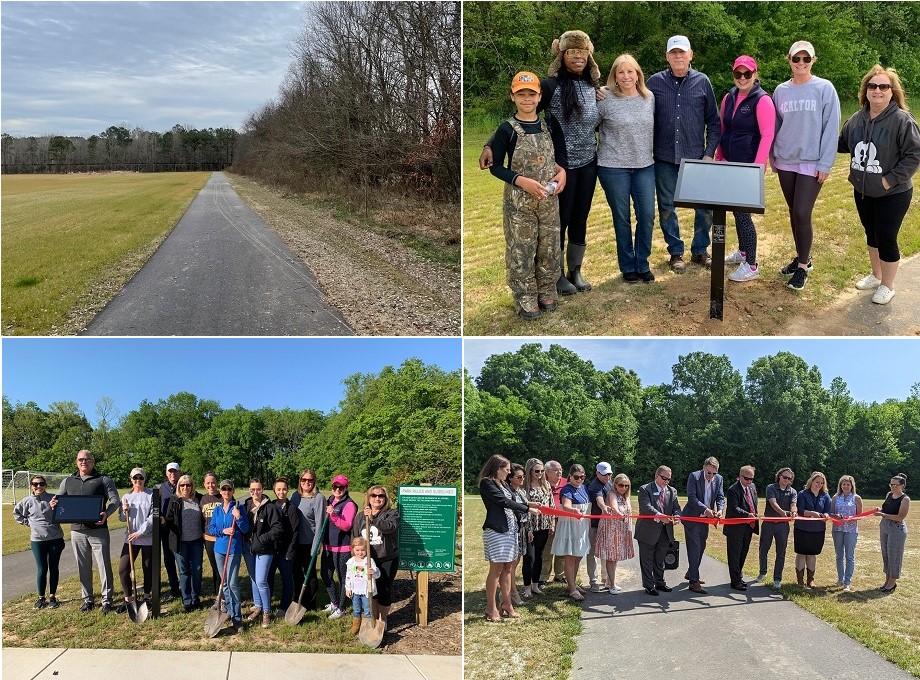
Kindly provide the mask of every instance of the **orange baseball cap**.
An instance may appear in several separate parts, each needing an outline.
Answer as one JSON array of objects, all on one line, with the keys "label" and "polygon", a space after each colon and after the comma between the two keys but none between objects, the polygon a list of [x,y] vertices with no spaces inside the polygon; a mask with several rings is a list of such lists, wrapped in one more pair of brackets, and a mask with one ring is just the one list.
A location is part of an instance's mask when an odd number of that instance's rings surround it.
[{"label": "orange baseball cap", "polygon": [[539,77],[535,74],[531,72],[522,71],[517,73],[512,80],[511,88],[511,92],[514,93],[520,90],[529,89],[539,93],[541,90]]}]

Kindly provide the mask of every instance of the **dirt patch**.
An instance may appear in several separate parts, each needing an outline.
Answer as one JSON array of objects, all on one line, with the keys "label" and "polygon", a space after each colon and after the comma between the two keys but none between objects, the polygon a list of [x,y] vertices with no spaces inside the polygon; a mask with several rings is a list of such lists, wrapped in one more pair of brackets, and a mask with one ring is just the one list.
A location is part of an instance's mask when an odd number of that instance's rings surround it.
[{"label": "dirt patch", "polygon": [[[460,331],[460,268],[424,255],[427,250],[439,255],[451,240],[451,230],[442,226],[457,218],[429,212],[426,228],[418,210],[403,211],[401,219],[385,224],[362,220],[341,214],[335,208],[310,198],[272,189],[247,178],[227,173],[227,177],[240,195],[279,235],[315,276],[330,304],[337,308],[357,333],[380,335],[458,335]],[[378,220],[388,212],[377,212]]]},{"label": "dirt patch", "polygon": [[394,600],[382,648],[384,652],[395,654],[420,654],[461,655],[462,604],[461,575],[441,574],[429,574],[429,623],[427,627],[421,627],[415,624],[415,595],[414,582],[409,579],[397,580],[394,584]]}]

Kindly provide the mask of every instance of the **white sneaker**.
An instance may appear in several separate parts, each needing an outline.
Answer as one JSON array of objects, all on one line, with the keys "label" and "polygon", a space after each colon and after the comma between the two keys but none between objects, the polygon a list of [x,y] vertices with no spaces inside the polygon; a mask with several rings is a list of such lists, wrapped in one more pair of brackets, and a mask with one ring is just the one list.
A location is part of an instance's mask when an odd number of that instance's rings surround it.
[{"label": "white sneaker", "polygon": [[729,255],[724,260],[725,264],[739,264],[746,261],[746,254],[737,249]]},{"label": "white sneaker", "polygon": [[759,277],[759,268],[757,265],[751,266],[746,261],[742,261],[736,270],[728,276],[729,280],[736,282],[744,282],[752,280]]},{"label": "white sneaker", "polygon": [[882,284],[880,284],[872,298],[872,302],[878,304],[883,305],[888,304],[895,295],[895,291]]},{"label": "white sneaker", "polygon": [[766,579],[766,574],[759,574],[754,580],[755,583],[764,582]]},{"label": "white sneaker", "polygon": [[323,609],[322,611],[327,613],[331,613],[336,607],[332,603],[328,603]]},{"label": "white sneaker", "polygon": [[609,593],[612,594],[616,594],[620,593],[622,589],[621,588],[617,586],[612,586],[614,587],[609,588]]},{"label": "white sneaker", "polygon": [[878,288],[882,282],[871,273],[858,281],[854,286],[859,290],[870,290]]},{"label": "white sneaker", "polygon": [[340,618],[344,616],[345,612],[341,609],[335,607],[329,617],[332,621]]}]

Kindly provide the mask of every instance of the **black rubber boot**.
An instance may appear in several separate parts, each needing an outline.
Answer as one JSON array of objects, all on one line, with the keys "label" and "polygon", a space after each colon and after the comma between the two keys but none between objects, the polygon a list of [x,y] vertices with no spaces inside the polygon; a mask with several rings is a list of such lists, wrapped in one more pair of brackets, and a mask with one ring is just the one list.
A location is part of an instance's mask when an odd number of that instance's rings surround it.
[{"label": "black rubber boot", "polygon": [[556,284],[557,294],[561,296],[566,296],[573,295],[579,291],[565,276],[564,267],[561,267],[560,272],[560,276]]},{"label": "black rubber boot", "polygon": [[592,287],[581,275],[581,268],[586,248],[586,246],[574,244],[570,242],[566,252],[566,258],[569,272],[568,279],[575,287],[580,292],[590,291]]}]

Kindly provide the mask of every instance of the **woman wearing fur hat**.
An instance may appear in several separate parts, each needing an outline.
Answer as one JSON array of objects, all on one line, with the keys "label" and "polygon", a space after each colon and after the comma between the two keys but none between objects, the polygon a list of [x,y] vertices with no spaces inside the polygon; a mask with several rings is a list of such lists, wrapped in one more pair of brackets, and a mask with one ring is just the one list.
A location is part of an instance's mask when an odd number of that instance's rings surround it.
[{"label": "woman wearing fur hat", "polygon": [[[565,32],[553,42],[552,48],[555,58],[548,70],[548,77],[541,80],[541,98],[538,111],[544,111],[550,130],[561,130],[564,143],[556,146],[556,162],[566,170],[566,187],[559,195],[560,209],[560,238],[565,257],[560,278],[557,283],[557,291],[561,296],[591,290],[591,285],[582,277],[581,269],[586,247],[587,218],[590,211],[597,180],[597,148],[595,131],[599,121],[596,97],[596,87],[600,77],[600,71],[593,57],[594,46],[587,34],[578,30]],[[490,139],[480,157],[480,167],[484,169],[492,166],[493,158]],[[566,233],[570,244],[565,248]],[[566,263],[568,267],[568,276],[564,275]]]}]

